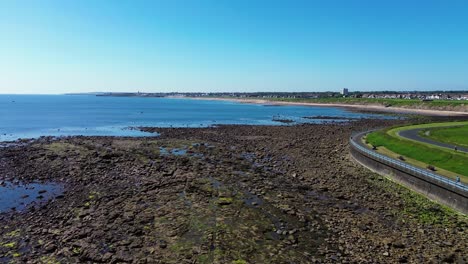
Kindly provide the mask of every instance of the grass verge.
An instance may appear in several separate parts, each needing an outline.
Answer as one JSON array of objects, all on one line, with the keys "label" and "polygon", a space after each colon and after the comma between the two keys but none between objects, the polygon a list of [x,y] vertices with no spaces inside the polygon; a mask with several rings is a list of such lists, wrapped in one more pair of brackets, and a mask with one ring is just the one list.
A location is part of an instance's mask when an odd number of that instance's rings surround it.
[{"label": "grass verge", "polygon": [[396,99],[374,98],[365,98],[333,97],[328,98],[268,98],[268,100],[275,101],[295,102],[314,103],[332,103],[355,104],[374,104],[381,105],[389,107],[391,106],[396,107],[422,107],[433,108],[438,109],[448,107],[459,107],[468,106],[468,102],[464,101],[446,100],[423,101],[416,99]]},{"label": "grass verge", "polygon": [[[462,183],[468,184],[468,177],[464,177],[459,174],[444,169],[439,167],[437,167],[437,174],[446,177],[455,181],[457,176],[461,176],[460,178]],[[397,159],[401,156],[401,155],[391,151],[384,147],[379,147],[376,151],[379,153],[392,158]],[[429,164],[407,157],[405,157],[405,162],[414,166],[421,168],[426,168]]]},{"label": "grass verge", "polygon": [[396,127],[389,129],[387,133],[395,137],[398,137],[398,132],[405,130],[416,129],[420,128],[424,129],[439,128],[448,127],[459,126],[468,125],[468,121],[459,121],[457,122],[452,122],[432,123],[420,124],[416,125],[404,126]]},{"label": "grass verge", "polygon": [[369,143],[377,147],[384,147],[392,152],[396,153],[405,157],[412,159],[459,174],[465,181],[468,176],[468,156],[464,153],[457,153],[450,151],[446,151],[439,148],[427,146],[413,141],[391,136],[386,129],[382,131],[377,131],[369,134],[366,139]]},{"label": "grass verge", "polygon": [[468,123],[467,125],[454,127],[438,128],[433,128],[421,131],[420,136],[427,137],[436,141],[457,145],[462,146],[468,147]]}]

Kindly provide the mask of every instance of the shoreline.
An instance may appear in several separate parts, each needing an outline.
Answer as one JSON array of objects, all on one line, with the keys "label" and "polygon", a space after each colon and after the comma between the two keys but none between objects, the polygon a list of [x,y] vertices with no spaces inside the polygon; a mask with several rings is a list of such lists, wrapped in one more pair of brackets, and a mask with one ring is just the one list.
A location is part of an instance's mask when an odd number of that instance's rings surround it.
[{"label": "shoreline", "polygon": [[272,101],[265,99],[248,99],[226,98],[215,97],[211,98],[207,97],[167,97],[170,98],[182,98],[195,100],[222,101],[226,101],[251,104],[274,105],[281,106],[286,105],[305,106],[328,107],[353,108],[351,109],[360,110],[373,111],[390,113],[409,114],[415,114],[435,116],[459,116],[468,117],[468,112],[452,111],[443,110],[421,109],[408,108],[394,107],[387,107],[379,105],[355,105],[351,104],[329,103],[319,103],[297,102],[286,102]]}]

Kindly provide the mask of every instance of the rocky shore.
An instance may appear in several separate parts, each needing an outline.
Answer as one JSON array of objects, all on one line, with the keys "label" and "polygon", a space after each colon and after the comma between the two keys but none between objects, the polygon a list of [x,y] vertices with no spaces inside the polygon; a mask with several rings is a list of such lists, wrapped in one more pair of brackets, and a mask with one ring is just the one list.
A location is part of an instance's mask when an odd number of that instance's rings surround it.
[{"label": "rocky shore", "polygon": [[401,120],[354,120],[346,123],[312,124],[289,126],[224,126],[209,128],[141,128],[148,132],[159,132],[160,136],[147,138],[97,137],[43,138],[29,143],[0,149],[0,182],[53,182],[63,186],[64,193],[47,202],[38,204],[23,212],[12,211],[0,214],[0,262],[27,263],[322,263],[417,263],[466,262],[468,249],[467,218],[430,201],[356,164],[348,154],[348,138],[354,132],[405,122]]}]

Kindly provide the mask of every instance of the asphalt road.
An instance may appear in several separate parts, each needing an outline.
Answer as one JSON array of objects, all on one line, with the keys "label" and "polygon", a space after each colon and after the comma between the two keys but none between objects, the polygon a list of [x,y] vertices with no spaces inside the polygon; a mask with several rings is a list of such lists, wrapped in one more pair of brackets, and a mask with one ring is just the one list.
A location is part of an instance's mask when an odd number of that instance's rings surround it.
[{"label": "asphalt road", "polygon": [[432,140],[431,139],[419,136],[418,132],[424,128],[418,128],[416,129],[405,130],[398,132],[399,136],[416,141],[417,141],[434,145],[441,147],[447,148],[453,150],[455,146],[457,147],[457,151],[464,152],[468,153],[468,148],[452,144],[444,143]]}]

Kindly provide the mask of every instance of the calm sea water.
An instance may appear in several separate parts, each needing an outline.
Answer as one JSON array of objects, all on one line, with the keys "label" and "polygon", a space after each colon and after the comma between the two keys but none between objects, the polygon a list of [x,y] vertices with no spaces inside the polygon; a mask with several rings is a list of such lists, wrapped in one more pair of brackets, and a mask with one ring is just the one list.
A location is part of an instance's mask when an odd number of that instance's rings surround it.
[{"label": "calm sea water", "polygon": [[355,118],[375,116],[367,114],[353,113],[340,108],[291,106],[269,106],[220,101],[210,101],[183,99],[161,98],[113,97],[100,97],[88,95],[79,96],[63,95],[0,95],[0,141],[9,141],[21,138],[35,138],[41,136],[96,135],[127,136],[144,136],[149,134],[127,128],[140,126],[175,127],[196,127],[223,124],[245,124],[260,125],[281,124],[272,119],[290,119],[300,122],[321,122],[321,120],[302,119],[306,116],[336,116],[346,118]]}]

